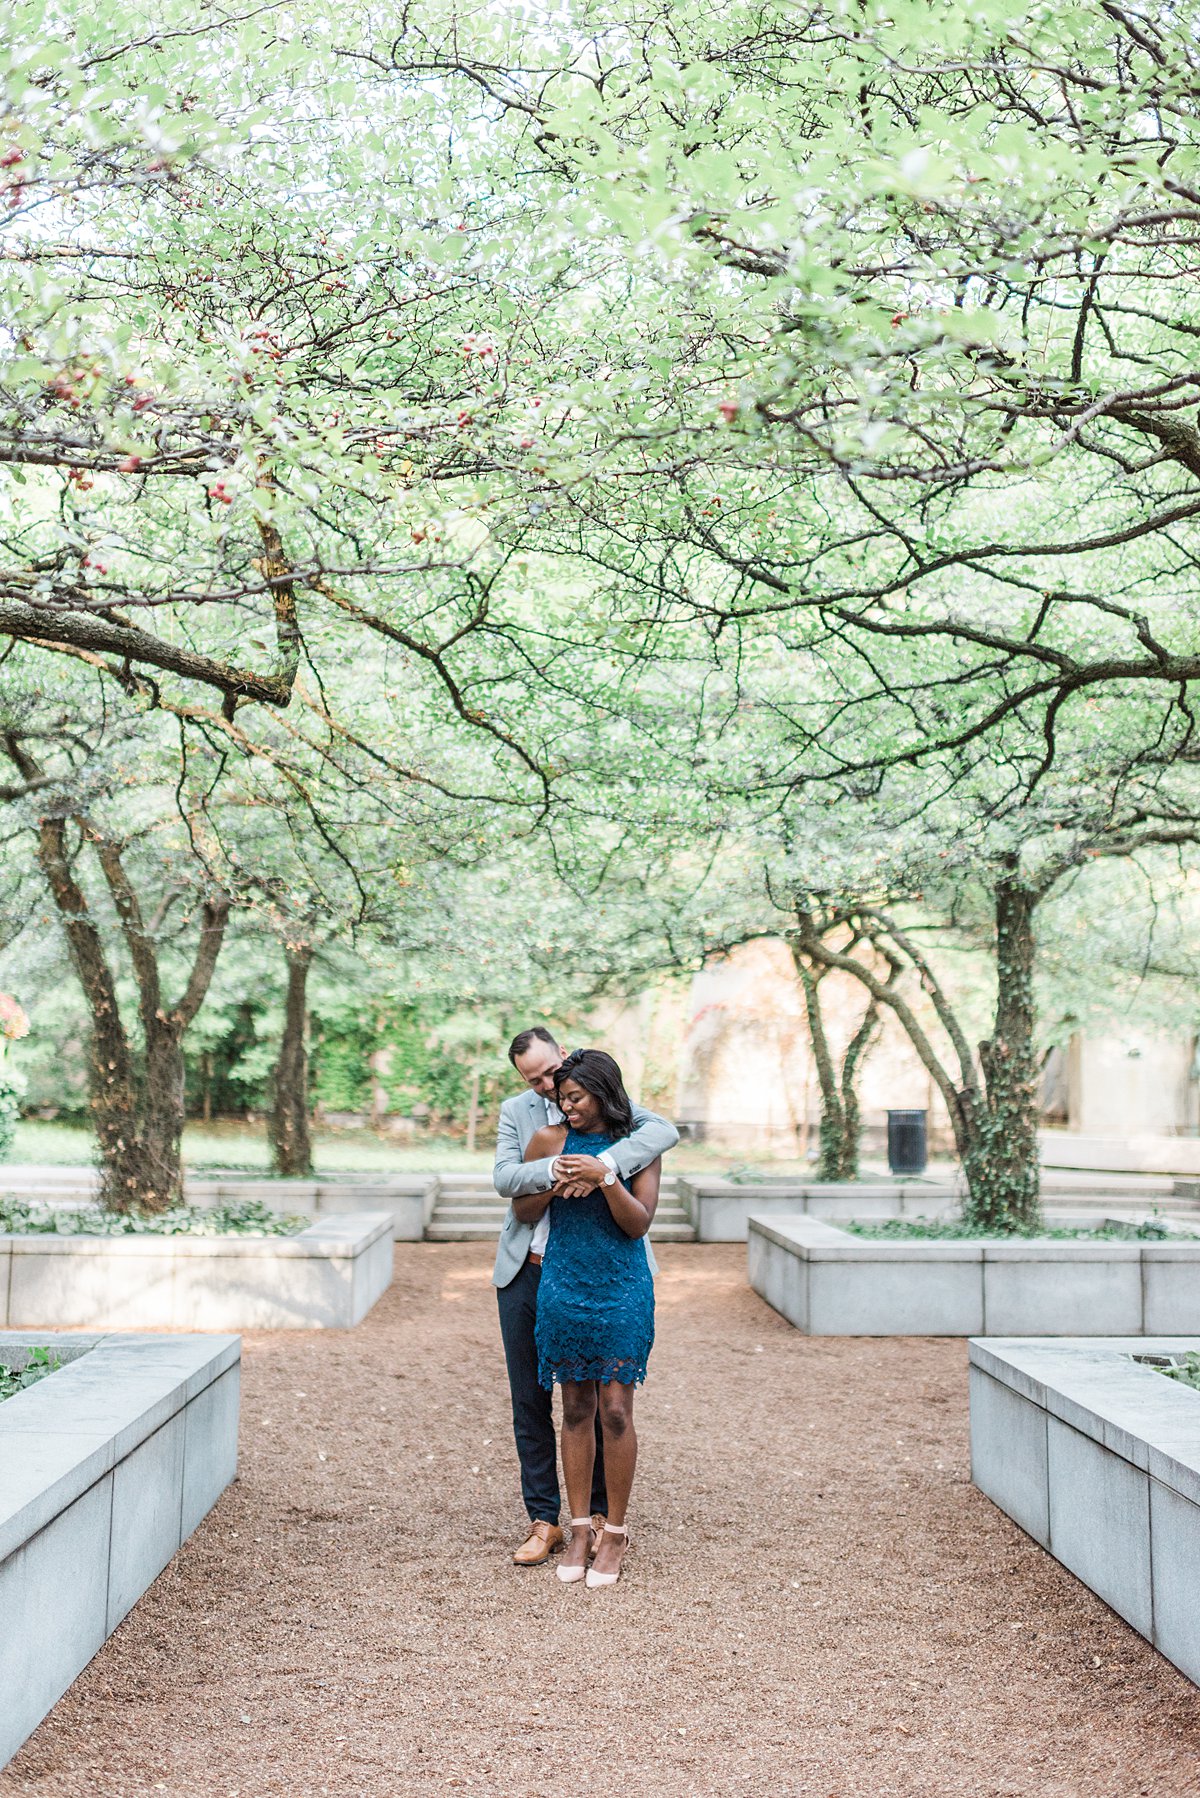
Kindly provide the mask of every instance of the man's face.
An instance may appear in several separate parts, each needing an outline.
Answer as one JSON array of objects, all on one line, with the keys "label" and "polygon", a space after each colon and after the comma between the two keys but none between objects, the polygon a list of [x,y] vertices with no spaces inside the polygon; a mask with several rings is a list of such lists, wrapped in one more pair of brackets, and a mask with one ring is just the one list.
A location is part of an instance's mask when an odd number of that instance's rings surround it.
[{"label": "man's face", "polygon": [[565,1049],[536,1038],[527,1050],[515,1058],[515,1067],[529,1089],[544,1098],[554,1099],[553,1075],[565,1058]]}]

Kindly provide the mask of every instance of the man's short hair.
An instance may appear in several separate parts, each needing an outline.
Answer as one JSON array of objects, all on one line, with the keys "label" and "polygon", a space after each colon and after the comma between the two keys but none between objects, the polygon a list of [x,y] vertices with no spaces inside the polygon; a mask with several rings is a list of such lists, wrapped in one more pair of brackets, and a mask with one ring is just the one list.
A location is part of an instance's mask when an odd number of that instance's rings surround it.
[{"label": "man's short hair", "polygon": [[516,1067],[517,1058],[527,1052],[535,1040],[540,1040],[555,1048],[559,1046],[553,1033],[543,1026],[535,1026],[518,1033],[511,1042],[508,1053],[510,1062]]}]

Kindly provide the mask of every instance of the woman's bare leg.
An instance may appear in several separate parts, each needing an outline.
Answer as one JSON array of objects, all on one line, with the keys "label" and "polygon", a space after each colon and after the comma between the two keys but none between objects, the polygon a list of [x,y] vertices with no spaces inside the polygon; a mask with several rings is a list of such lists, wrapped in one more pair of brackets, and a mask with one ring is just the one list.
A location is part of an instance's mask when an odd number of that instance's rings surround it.
[{"label": "woman's bare leg", "polygon": [[[597,1387],[594,1381],[562,1384],[563,1418],[561,1441],[561,1453],[569,1506],[572,1518],[589,1516],[595,1445],[595,1421],[597,1401]],[[589,1531],[574,1531],[561,1560],[564,1566],[586,1566],[589,1543]]]},{"label": "woman's bare leg", "polygon": [[[608,1521],[614,1525],[624,1525],[637,1462],[637,1438],[633,1420],[634,1386],[612,1381],[599,1387],[599,1405],[604,1444],[604,1456],[609,1504]],[[626,1538],[602,1533],[595,1561],[597,1572],[616,1572],[625,1554]]]}]

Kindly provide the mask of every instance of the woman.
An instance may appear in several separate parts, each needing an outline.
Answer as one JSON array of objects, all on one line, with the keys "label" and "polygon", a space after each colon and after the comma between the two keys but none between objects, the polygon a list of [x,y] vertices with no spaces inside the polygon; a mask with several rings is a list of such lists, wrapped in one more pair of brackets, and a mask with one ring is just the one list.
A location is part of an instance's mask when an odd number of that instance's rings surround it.
[{"label": "woman", "polygon": [[[556,1570],[561,1580],[599,1587],[617,1582],[628,1546],[626,1512],[636,1464],[637,1440],[633,1425],[634,1386],[644,1380],[654,1335],[654,1294],[644,1241],[657,1205],[662,1161],[656,1160],[625,1185],[600,1157],[601,1151],[630,1133],[634,1122],[618,1064],[601,1050],[582,1050],[568,1056],[555,1073],[555,1095],[566,1124],[542,1129],[529,1141],[524,1158],[567,1157],[561,1174],[589,1177],[601,1182],[582,1198],[547,1192],[512,1201],[518,1219],[533,1224],[550,1208],[550,1230],[539,1284],[535,1338],[542,1386],[562,1385],[563,1415],[561,1450],[572,1524],[571,1539]],[[597,1541],[589,1513],[597,1403],[600,1413],[610,1514]]]}]

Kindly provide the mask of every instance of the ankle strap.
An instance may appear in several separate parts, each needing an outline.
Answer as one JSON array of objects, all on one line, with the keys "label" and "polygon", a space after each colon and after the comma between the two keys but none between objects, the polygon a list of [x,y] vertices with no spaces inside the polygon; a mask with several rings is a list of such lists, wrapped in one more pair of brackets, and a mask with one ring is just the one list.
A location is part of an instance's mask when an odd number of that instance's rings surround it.
[{"label": "ankle strap", "polygon": [[573,1516],[570,1521],[572,1527],[592,1527],[591,1515],[577,1518]]},{"label": "ankle strap", "polygon": [[620,1536],[628,1536],[628,1529],[627,1525],[615,1526],[606,1521],[603,1526],[604,1532]]}]

